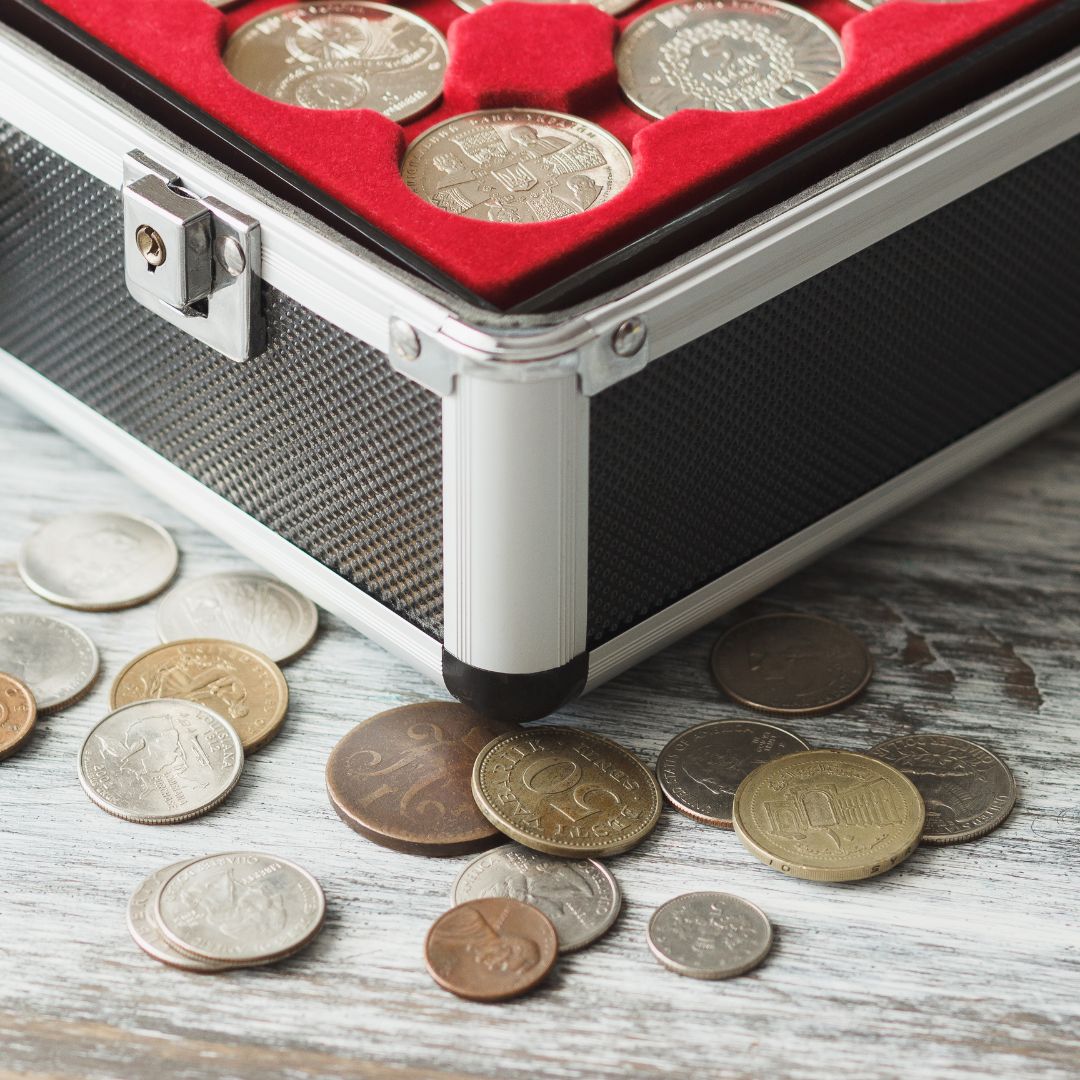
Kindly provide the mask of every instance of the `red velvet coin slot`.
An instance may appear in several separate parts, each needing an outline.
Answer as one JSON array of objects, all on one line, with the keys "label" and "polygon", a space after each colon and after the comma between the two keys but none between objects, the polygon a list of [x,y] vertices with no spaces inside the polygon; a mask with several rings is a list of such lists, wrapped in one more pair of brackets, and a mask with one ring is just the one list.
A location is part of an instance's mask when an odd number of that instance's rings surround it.
[{"label": "red velvet coin slot", "polygon": [[[268,100],[232,79],[220,58],[228,33],[282,0],[252,0],[225,14],[195,0],[45,0],[51,7],[478,293],[500,304],[511,305],[635,238],[839,122],[877,102],[919,76],[1048,5],[1053,0],[971,0],[955,4],[894,0],[866,13],[842,0],[813,0],[806,6],[841,33],[847,61],[839,77],[817,95],[776,109],[737,113],[690,110],[656,121],[640,114],[619,97],[612,55],[615,20],[583,5],[530,5],[507,0],[468,16],[447,0],[417,0],[401,4],[448,35],[451,51],[444,98],[433,110],[402,127],[371,110],[309,110]],[[505,224],[462,218],[433,207],[406,189],[397,167],[407,142],[435,123],[475,108],[514,106],[572,112],[601,125],[633,149],[636,173],[626,190],[605,204],[571,217],[539,224]],[[617,20],[622,27],[663,0],[650,0]]]}]

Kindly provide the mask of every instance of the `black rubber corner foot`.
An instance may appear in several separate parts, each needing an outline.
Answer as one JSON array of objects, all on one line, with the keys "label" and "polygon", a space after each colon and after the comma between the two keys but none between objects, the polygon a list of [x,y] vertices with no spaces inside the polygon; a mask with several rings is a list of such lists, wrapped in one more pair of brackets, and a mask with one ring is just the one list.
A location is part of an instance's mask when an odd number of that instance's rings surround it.
[{"label": "black rubber corner foot", "polygon": [[588,653],[580,654],[558,668],[526,674],[511,674],[489,671],[466,664],[443,649],[442,667],[445,686],[455,698],[485,715],[501,721],[518,723],[544,718],[579,695],[585,686],[588,670]]}]

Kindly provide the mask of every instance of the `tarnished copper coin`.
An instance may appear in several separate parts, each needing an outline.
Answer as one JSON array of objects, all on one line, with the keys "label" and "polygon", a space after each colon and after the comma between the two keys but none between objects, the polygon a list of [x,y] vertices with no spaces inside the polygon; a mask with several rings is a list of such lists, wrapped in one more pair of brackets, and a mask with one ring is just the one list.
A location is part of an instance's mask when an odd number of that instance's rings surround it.
[{"label": "tarnished copper coin", "polygon": [[821,617],[797,613],[783,613],[752,618],[733,627],[715,644],[711,659],[712,674],[720,689],[737,703],[762,711],[784,715],[806,715],[830,711],[846,704],[863,692],[874,670],[870,654],[860,639],[841,625]]},{"label": "tarnished copper coin", "polygon": [[338,742],[328,760],[326,772],[327,790],[333,807],[346,824],[372,841],[395,850],[421,855],[450,856],[480,851],[502,841],[502,837],[479,810],[469,789],[475,755],[494,738],[517,728],[481,716],[462,704],[434,700],[383,711],[355,727]]},{"label": "tarnished copper coin", "polygon": [[534,988],[548,975],[556,959],[558,944],[556,931],[550,919],[535,907],[510,898],[486,898],[468,901],[453,908],[438,918],[429,930],[425,943],[425,959],[429,973],[439,986],[461,997],[478,1002],[495,1002],[519,996]]},{"label": "tarnished copper coin", "polygon": [[700,724],[676,736],[662,749],[657,762],[657,774],[661,787],[670,803],[683,814],[703,823],[724,828],[732,828],[733,798],[740,782],[758,766],[771,759],[809,748],[801,739],[779,727],[758,721],[724,720]]},{"label": "tarnished copper coin", "polygon": [[663,798],[655,776],[635,755],[610,739],[567,727],[531,727],[493,740],[478,756],[473,770],[473,795],[488,819],[513,840],[546,854],[575,859],[613,856],[629,850],[644,840],[657,823]]},{"label": "tarnished copper coin", "polygon": [[0,761],[16,753],[32,735],[37,716],[36,704],[32,693],[26,685],[11,675],[0,673]]},{"label": "tarnished copper coin", "polygon": [[191,639],[157,646],[136,657],[119,673],[111,689],[111,709],[138,701],[166,698],[193,701],[210,709],[229,722],[240,737],[246,755],[271,741],[278,732],[286,715],[289,697],[287,684],[278,666],[259,651],[228,641],[209,639]]}]

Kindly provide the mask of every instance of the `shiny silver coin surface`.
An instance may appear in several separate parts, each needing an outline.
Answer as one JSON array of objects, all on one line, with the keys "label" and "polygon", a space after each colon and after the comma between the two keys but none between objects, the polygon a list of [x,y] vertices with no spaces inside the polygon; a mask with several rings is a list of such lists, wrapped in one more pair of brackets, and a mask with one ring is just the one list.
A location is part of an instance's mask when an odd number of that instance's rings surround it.
[{"label": "shiny silver coin surface", "polygon": [[703,823],[724,828],[732,828],[734,794],[742,780],[759,765],[774,758],[809,748],[803,741],[790,732],[771,724],[756,721],[726,720],[705,722],[679,734],[661,750],[656,767],[657,778],[668,801],[683,814]]},{"label": "shiny silver coin surface", "polygon": [[536,907],[552,921],[557,933],[560,953],[574,951],[594,942],[612,926],[621,908],[621,892],[614,878],[602,864],[592,859],[574,861],[550,856],[515,845],[506,845],[477,857],[458,876],[450,893],[453,906],[473,900],[493,897],[512,898]]},{"label": "shiny silver coin surface", "polygon": [[687,109],[734,111],[770,109],[814,95],[835,79],[845,63],[839,35],[820,19],[797,7],[774,0],[701,0],[666,4],[646,12],[626,29],[618,44],[616,58],[620,84],[629,102],[648,115],[659,118]]},{"label": "shiny silver coin surface", "polygon": [[[561,3],[584,4],[595,7],[611,15],[618,15],[635,6],[640,0],[525,0],[525,2],[536,3]],[[457,6],[468,12],[478,11],[482,8],[492,6],[493,0],[454,0]]]},{"label": "shiny silver coin surface", "polygon": [[48,601],[70,608],[96,611],[121,609],[143,603],[160,593],[171,581],[178,566],[178,551],[170,535],[160,526],[144,518],[118,513],[74,513],[47,522],[25,541],[18,557],[18,570],[27,587]]},{"label": "shiny silver coin surface", "polygon": [[291,587],[267,575],[245,572],[224,572],[183,582],[169,592],[159,605],[157,613],[157,630],[162,642],[201,638],[223,639],[254,648],[278,664],[284,664],[304,651],[314,638],[318,624],[318,612],[314,604]]},{"label": "shiny silver coin surface", "polygon": [[733,977],[747,972],[760,964],[771,950],[773,935],[771,925],[766,915],[755,905],[731,894],[704,891],[685,894],[668,901],[656,910],[648,924],[647,941],[650,949],[663,965],[680,974],[699,979],[713,980]]},{"label": "shiny silver coin surface", "polygon": [[329,2],[291,4],[260,14],[234,32],[228,41],[222,58],[230,73],[245,86],[276,101],[311,109],[339,110],[369,108],[397,121],[405,121],[424,111],[441,96],[448,51],[444,37],[428,22],[401,8],[358,0],[333,0]]},{"label": "shiny silver coin surface", "polygon": [[82,630],[62,620],[41,614],[16,612],[0,614],[0,672],[11,674],[26,684],[34,694],[39,714],[58,711],[82,698],[94,684],[99,671],[99,655],[94,643]]},{"label": "shiny silver coin surface", "polygon": [[579,118],[546,110],[514,109],[479,111],[458,116],[430,128],[410,144],[401,167],[405,185],[422,198],[448,212],[480,220],[509,223],[549,221],[577,214],[604,203],[626,187],[633,173],[632,157],[620,141],[599,127]]},{"label": "shiny silver coin surface", "polygon": [[84,741],[78,760],[78,777],[91,800],[104,810],[122,819],[145,824],[171,824],[194,818],[217,806],[236,785],[244,765],[243,747],[235,729],[211,710],[187,700],[161,699],[134,703],[113,711],[92,729]]},{"label": "shiny silver coin surface", "polygon": [[[888,2],[888,0],[848,0],[854,5],[865,10],[872,10]],[[927,3],[947,3],[970,2],[970,0],[920,0],[920,2]]]},{"label": "shiny silver coin surface", "polygon": [[154,906],[161,886],[179,870],[190,863],[189,859],[159,869],[145,879],[129,900],[127,918],[129,932],[137,945],[155,960],[182,970],[199,973],[214,973],[232,969],[239,965],[194,958],[179,952],[171,947],[162,934],[154,914]]},{"label": "shiny silver coin surface", "polygon": [[239,851],[204,857],[182,867],[161,886],[153,912],[167,942],[180,951],[203,959],[254,966],[284,958],[308,944],[320,930],[325,914],[325,896],[315,877],[287,859],[262,853]]}]

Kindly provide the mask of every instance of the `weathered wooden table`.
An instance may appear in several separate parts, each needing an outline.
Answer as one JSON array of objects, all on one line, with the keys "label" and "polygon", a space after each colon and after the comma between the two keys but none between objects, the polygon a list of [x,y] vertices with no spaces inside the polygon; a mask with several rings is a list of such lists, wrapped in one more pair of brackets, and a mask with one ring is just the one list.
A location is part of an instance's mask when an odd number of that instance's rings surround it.
[{"label": "weathered wooden table", "polygon": [[[351,725],[380,709],[433,696],[422,678],[328,616],[315,647],[287,670],[294,701],[284,732],[250,760],[238,788],[221,808],[192,823],[156,828],[124,823],[91,805],[75,777],[76,752],[87,729],[107,710],[107,687],[125,660],[154,642],[154,604],[116,614],[68,614],[102,649],[103,678],[85,701],[41,723],[32,745],[0,766],[0,1076],[129,1079],[392,1077],[411,1080],[645,1077],[1078,1077],[1080,1061],[1080,423],[1072,422],[812,568],[751,605],[757,611],[793,608],[831,615],[861,633],[876,655],[877,675],[863,699],[835,716],[793,721],[789,726],[813,745],[864,748],[889,735],[925,729],[968,736],[1000,753],[1016,772],[1021,798],[1006,826],[982,840],[951,848],[925,848],[884,878],[842,886],[789,879],[751,858],[735,837],[666,811],[648,842],[610,864],[625,892],[624,914],[601,943],[562,960],[543,990],[500,1007],[468,1004],[437,989],[423,969],[421,942],[465,859],[421,859],[378,848],[342,826],[327,803],[322,772],[330,748]],[[181,857],[252,847],[295,858],[320,877],[329,899],[328,923],[313,948],[273,968],[199,977],[160,966],[137,950],[124,929],[127,897],[150,870]],[[19,541],[42,520],[78,508],[117,508],[151,515],[172,530],[182,550],[184,577],[243,565],[236,554],[67,441],[0,399],[0,610],[56,611],[23,588],[14,567]],[[706,664],[715,626],[643,664],[560,714],[558,720],[613,735],[651,762],[671,735],[702,719],[738,715],[711,687]],[[761,905],[776,924],[776,947],[756,973],[720,984],[683,979],[657,966],[643,942],[647,918],[660,901],[695,888],[726,888]]]}]

